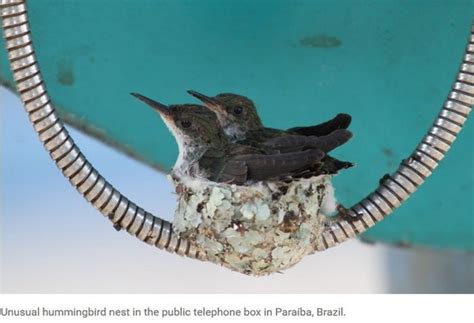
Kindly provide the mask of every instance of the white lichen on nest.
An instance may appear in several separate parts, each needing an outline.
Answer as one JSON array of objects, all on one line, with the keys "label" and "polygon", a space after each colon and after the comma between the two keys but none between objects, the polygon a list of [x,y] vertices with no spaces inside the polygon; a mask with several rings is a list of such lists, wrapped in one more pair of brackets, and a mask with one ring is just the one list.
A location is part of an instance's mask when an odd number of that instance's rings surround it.
[{"label": "white lichen on nest", "polygon": [[259,182],[249,185],[241,186],[190,179],[173,175],[171,179],[175,185],[178,198],[178,204],[173,225],[174,231],[182,238],[188,239],[201,252],[205,252],[209,260],[239,272],[252,275],[265,275],[288,268],[300,261],[304,256],[313,253],[322,243],[321,234],[323,230],[327,215],[335,209],[334,191],[331,182],[331,176],[327,175],[285,182]]}]

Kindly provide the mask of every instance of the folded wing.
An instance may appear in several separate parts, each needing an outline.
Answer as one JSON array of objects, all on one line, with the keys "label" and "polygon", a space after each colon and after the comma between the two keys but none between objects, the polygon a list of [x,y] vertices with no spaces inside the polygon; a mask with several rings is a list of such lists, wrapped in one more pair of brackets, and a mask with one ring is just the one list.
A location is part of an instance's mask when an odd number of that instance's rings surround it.
[{"label": "folded wing", "polygon": [[270,139],[264,142],[263,146],[270,150],[279,151],[280,153],[284,153],[300,151],[308,149],[317,149],[326,153],[347,142],[352,137],[352,133],[350,131],[343,129],[337,129],[328,135],[319,137],[313,136],[289,135]]},{"label": "folded wing", "polygon": [[217,181],[231,183],[240,185],[248,181],[255,181],[274,180],[289,176],[313,165],[321,160],[326,155],[321,150],[315,149],[310,149],[304,151],[280,154],[265,155],[259,154],[240,155],[230,158],[223,166]]},{"label": "folded wing", "polygon": [[352,119],[350,115],[341,113],[332,119],[321,124],[312,126],[304,127],[296,127],[288,129],[287,131],[292,132],[296,134],[307,136],[324,136],[329,134],[335,130],[340,129],[347,129],[350,124]]}]

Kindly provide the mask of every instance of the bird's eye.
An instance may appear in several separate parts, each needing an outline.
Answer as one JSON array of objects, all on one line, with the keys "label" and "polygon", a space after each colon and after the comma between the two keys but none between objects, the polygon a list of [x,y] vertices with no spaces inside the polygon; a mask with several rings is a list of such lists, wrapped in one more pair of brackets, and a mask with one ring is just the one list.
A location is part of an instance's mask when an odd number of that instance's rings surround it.
[{"label": "bird's eye", "polygon": [[238,115],[242,114],[243,110],[244,109],[240,106],[237,106],[233,108],[233,113]]},{"label": "bird's eye", "polygon": [[191,127],[192,124],[191,121],[185,120],[186,121],[181,121],[181,124],[183,128],[187,128]]}]

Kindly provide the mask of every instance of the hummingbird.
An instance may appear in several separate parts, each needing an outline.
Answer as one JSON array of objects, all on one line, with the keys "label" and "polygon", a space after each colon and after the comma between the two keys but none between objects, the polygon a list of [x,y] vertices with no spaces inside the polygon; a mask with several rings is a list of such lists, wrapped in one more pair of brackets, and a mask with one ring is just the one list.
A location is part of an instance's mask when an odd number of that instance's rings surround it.
[{"label": "hummingbird", "polygon": [[[297,127],[284,130],[264,127],[253,102],[248,97],[230,93],[219,94],[213,98],[192,90],[187,92],[201,101],[210,109],[215,112],[219,122],[230,140],[241,144],[266,148],[275,152],[286,153],[311,148],[320,149],[326,153],[347,142],[352,136],[351,132],[345,129],[351,124],[351,116],[343,113],[328,121],[318,125],[306,127]],[[338,160],[326,154],[321,161],[313,166],[318,169],[313,168],[311,173],[328,174],[335,174],[341,169],[352,167],[352,163]]]},{"label": "hummingbird", "polygon": [[313,148],[285,153],[276,153],[256,147],[231,142],[225,134],[219,123],[217,115],[204,106],[192,104],[172,105],[168,106],[137,93],[130,94],[144,102],[158,112],[162,119],[176,139],[179,150],[179,155],[176,163],[173,168],[173,173],[182,174],[195,178],[204,178],[212,181],[232,184],[243,185],[250,181],[262,181],[286,179],[302,174],[304,176],[312,172],[312,167],[319,162],[326,155],[322,150]]},{"label": "hummingbird", "polygon": [[332,119],[321,124],[307,127],[296,127],[285,130],[264,127],[258,114],[253,101],[246,97],[237,94],[227,93],[218,94],[214,97],[210,97],[196,91],[190,90],[187,92],[201,101],[210,109],[216,113],[219,121],[225,132],[232,141],[240,142],[251,141],[263,141],[289,135],[314,136],[325,136],[330,134],[335,130],[348,128],[351,122],[351,115],[341,113]]}]

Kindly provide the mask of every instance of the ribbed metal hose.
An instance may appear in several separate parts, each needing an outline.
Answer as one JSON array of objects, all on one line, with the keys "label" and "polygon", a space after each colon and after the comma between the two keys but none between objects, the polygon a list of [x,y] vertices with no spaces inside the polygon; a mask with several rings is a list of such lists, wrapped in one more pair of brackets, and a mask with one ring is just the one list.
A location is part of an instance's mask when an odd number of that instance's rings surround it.
[{"label": "ribbed metal hose", "polygon": [[114,225],[124,229],[144,242],[177,254],[204,260],[205,254],[199,252],[186,240],[179,239],[172,232],[171,223],[153,215],[129,200],[110,184],[92,165],[81,152],[69,134],[51,102],[41,75],[36,59],[28,21],[26,3],[22,0],[0,0],[0,5],[4,35],[11,68],[18,92],[35,130],[44,146],[59,168],[72,184],[91,204],[112,221]]},{"label": "ribbed metal hose", "polygon": [[[156,247],[185,256],[205,260],[206,255],[197,251],[189,241],[177,238],[173,233],[171,223],[153,215],[130,201],[101,176],[76,146],[57,114],[50,100],[35,57],[28,19],[25,0],[0,0],[0,6],[4,36],[11,68],[18,92],[35,130],[44,146],[59,168],[77,190],[95,207],[115,224],[141,240]],[[394,174],[384,180],[376,190],[349,210],[355,220],[349,220],[339,217],[329,225],[323,234],[323,250],[336,245],[363,232],[380,221],[403,203],[424,181],[433,171],[449,149],[466,120],[474,102],[474,27],[472,27],[469,43],[457,79],[439,115],[426,135],[410,157],[406,160]]]},{"label": "ribbed metal hose", "polygon": [[[430,129],[409,157],[403,161],[397,171],[389,176],[384,176],[378,188],[361,201],[350,208],[348,217],[338,217],[328,225],[322,236],[323,247],[319,250],[327,249],[358,235],[382,220],[397,208],[416,191],[419,186],[431,175],[450,148],[468,117],[474,103],[474,25],[472,25],[468,43],[458,74],[449,95]],[[351,216],[355,220],[348,220]]]}]

